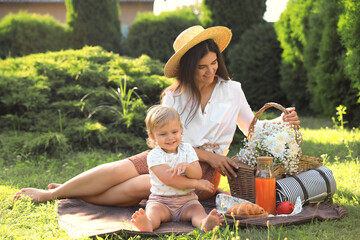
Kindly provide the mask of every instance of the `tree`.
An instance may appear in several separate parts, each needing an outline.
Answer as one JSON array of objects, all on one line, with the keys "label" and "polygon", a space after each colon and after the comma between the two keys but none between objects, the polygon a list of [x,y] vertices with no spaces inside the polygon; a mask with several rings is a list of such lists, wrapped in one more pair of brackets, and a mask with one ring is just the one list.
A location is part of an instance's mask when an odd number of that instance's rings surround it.
[{"label": "tree", "polygon": [[336,112],[336,107],[340,105],[345,105],[348,109],[347,117],[351,120],[352,124],[359,122],[360,118],[359,106],[356,102],[357,96],[357,92],[351,85],[349,77],[345,75],[344,62],[346,54],[346,50],[340,40],[338,29],[339,16],[342,15],[343,9],[337,0],[319,0],[314,6],[314,10],[310,15],[309,22],[310,24],[307,35],[307,44],[304,49],[304,65],[308,74],[308,79],[307,86],[312,96],[312,102],[311,106],[313,110],[326,116],[334,116]]},{"label": "tree", "polygon": [[281,55],[282,51],[272,23],[263,23],[255,25],[249,29],[241,36],[240,41],[233,46],[228,54],[230,61],[229,68],[229,72],[233,80],[240,81],[245,94],[250,105],[255,109],[259,109],[267,102],[274,101],[286,106],[288,102],[284,93],[280,87],[280,81],[281,77],[279,71],[281,60]]},{"label": "tree", "polygon": [[67,22],[72,33],[72,43],[74,48],[80,48],[85,45],[96,46],[101,46],[108,51],[119,52],[120,50],[121,33],[120,29],[119,10],[119,6],[117,0],[104,0],[100,1],[96,0],[66,0],[67,14]]},{"label": "tree", "polygon": [[281,87],[287,95],[287,97],[292,104],[296,106],[298,110],[307,110],[309,105],[310,97],[311,96],[306,86],[307,82],[307,73],[304,64],[304,48],[307,43],[305,33],[309,27],[309,14],[311,13],[314,3],[318,0],[289,0],[286,10],[281,15],[280,19],[274,25],[283,51],[282,56],[282,62],[280,70],[282,78]]},{"label": "tree", "polygon": [[182,8],[184,9],[167,12],[164,12],[157,16],[152,13],[140,13],[132,25],[129,29],[128,37],[125,41],[126,50],[126,54],[133,57],[137,57],[143,54],[148,54],[151,58],[166,62],[174,52],[172,45],[179,33],[180,33],[187,28],[194,25],[200,25],[200,22],[191,8]]},{"label": "tree", "polygon": [[[345,71],[351,80],[354,88],[358,89],[358,93],[360,93],[360,30],[360,2],[357,0],[341,0],[341,4],[343,8],[343,13],[340,17],[339,24],[339,33],[341,37],[342,42],[346,49],[345,66]],[[360,102],[360,97],[357,101]]]},{"label": "tree", "polygon": [[48,15],[32,14],[21,11],[16,14],[9,14],[0,21],[0,58],[24,56],[29,54],[50,51],[57,51],[63,49],[67,49],[70,47],[68,41],[68,34],[66,28],[52,17]]},{"label": "tree", "polygon": [[202,11],[204,15],[203,18],[203,23],[207,25],[207,27],[211,26],[215,26],[219,25],[228,27],[232,30],[233,34],[233,38],[232,42],[234,43],[238,42],[243,32],[254,24],[260,23],[264,21],[263,18],[266,8],[266,0],[243,0],[239,1],[229,0],[202,0]]}]

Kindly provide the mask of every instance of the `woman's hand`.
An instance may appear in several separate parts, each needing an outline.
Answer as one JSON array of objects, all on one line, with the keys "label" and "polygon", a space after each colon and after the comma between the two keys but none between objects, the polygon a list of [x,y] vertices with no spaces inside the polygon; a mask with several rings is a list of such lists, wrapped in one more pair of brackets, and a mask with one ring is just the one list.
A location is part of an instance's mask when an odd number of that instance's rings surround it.
[{"label": "woman's hand", "polygon": [[217,171],[224,176],[226,176],[230,179],[233,177],[237,177],[236,173],[234,172],[234,168],[238,170],[238,167],[232,160],[225,156],[211,152],[196,148],[195,149],[195,150],[200,160],[201,161],[206,162],[213,168]]},{"label": "woman's hand", "polygon": [[233,176],[234,177],[236,178],[237,176],[234,170],[232,169],[234,168],[238,169],[238,167],[232,160],[225,156],[217,154],[213,154],[215,155],[215,158],[211,157],[208,162],[211,166],[221,174],[224,176],[227,176],[230,180]]},{"label": "woman's hand", "polygon": [[288,108],[286,109],[290,112],[287,114],[282,114],[282,119],[284,122],[288,122],[289,124],[299,126],[300,122],[299,118],[298,117],[296,110],[295,112],[295,107],[291,107],[293,108]]}]

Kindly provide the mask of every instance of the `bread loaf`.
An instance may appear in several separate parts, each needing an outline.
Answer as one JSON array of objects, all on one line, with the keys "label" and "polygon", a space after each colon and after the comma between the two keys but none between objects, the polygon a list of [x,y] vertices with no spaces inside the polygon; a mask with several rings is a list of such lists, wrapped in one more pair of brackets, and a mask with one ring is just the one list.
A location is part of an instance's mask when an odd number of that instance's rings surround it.
[{"label": "bread loaf", "polygon": [[235,215],[258,215],[266,213],[264,209],[261,207],[259,205],[247,202],[245,202],[243,203],[234,205],[234,206],[228,209],[227,214],[229,214],[233,213]]}]

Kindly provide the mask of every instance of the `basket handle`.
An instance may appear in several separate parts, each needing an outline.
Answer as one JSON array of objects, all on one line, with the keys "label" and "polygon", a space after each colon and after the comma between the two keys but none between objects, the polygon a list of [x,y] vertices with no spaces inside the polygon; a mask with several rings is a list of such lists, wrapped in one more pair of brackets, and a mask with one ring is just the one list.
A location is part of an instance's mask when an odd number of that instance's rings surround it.
[{"label": "basket handle", "polygon": [[277,108],[277,109],[282,111],[283,113],[288,114],[289,112],[288,110],[281,105],[277,103],[273,102],[268,102],[270,103],[266,103],[255,115],[249,127],[249,129],[247,137],[250,142],[251,138],[251,134],[254,130],[254,126],[262,113],[267,109],[272,107]]}]

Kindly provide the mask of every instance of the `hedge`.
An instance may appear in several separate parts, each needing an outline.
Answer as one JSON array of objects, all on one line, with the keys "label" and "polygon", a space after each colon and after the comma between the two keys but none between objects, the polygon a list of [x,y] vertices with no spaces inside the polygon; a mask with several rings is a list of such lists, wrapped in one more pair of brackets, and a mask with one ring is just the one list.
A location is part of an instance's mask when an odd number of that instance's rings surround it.
[{"label": "hedge", "polygon": [[152,13],[139,13],[133,24],[129,28],[128,38],[125,40],[126,54],[133,57],[137,57],[143,54],[146,54],[154,59],[158,59],[163,62],[166,62],[174,52],[172,46],[175,39],[182,31],[191,26],[196,25],[200,25],[200,22],[197,17],[193,12],[191,8],[184,8],[184,9],[168,12],[164,12],[157,16]]},{"label": "hedge", "polygon": [[37,53],[51,51],[58,51],[64,49],[68,49],[69,47],[68,33],[66,27],[58,22],[52,17],[48,15],[30,14],[23,11],[16,14],[9,14],[2,19],[0,23],[0,58],[23,56],[33,53]]},{"label": "hedge", "polygon": [[232,79],[240,82],[250,105],[255,110],[259,110],[266,102],[276,102],[285,106],[289,106],[289,103],[285,95],[280,86],[281,77],[280,73],[281,57],[282,50],[276,34],[272,23],[262,23],[255,25],[246,31],[241,37],[238,43],[231,46],[228,50],[228,56],[230,60],[229,71]]},{"label": "hedge", "polygon": [[[138,58],[121,57],[117,54],[108,52],[99,47],[85,47],[80,50],[70,50],[29,55],[24,57],[0,60],[0,120],[0,133],[11,130],[18,134],[33,132],[36,140],[41,141],[40,135],[44,134],[49,138],[54,138],[54,135],[48,133],[55,133],[62,137],[62,147],[65,143],[73,149],[100,148],[114,150],[121,148],[138,151],[146,148],[145,140],[146,134],[144,126],[144,121],[146,110],[149,106],[159,102],[159,97],[162,89],[170,84],[170,80],[163,76],[163,64],[157,60],[152,60],[144,54]],[[102,105],[112,106],[121,110],[120,106],[110,97],[106,93],[118,88],[120,83],[124,84],[126,78],[127,90],[137,87],[134,91],[138,94],[140,99],[134,93],[128,108],[129,114],[121,119],[111,111],[99,111],[89,119],[88,116],[97,106]],[[94,91],[96,92],[81,102],[82,97]]]}]

